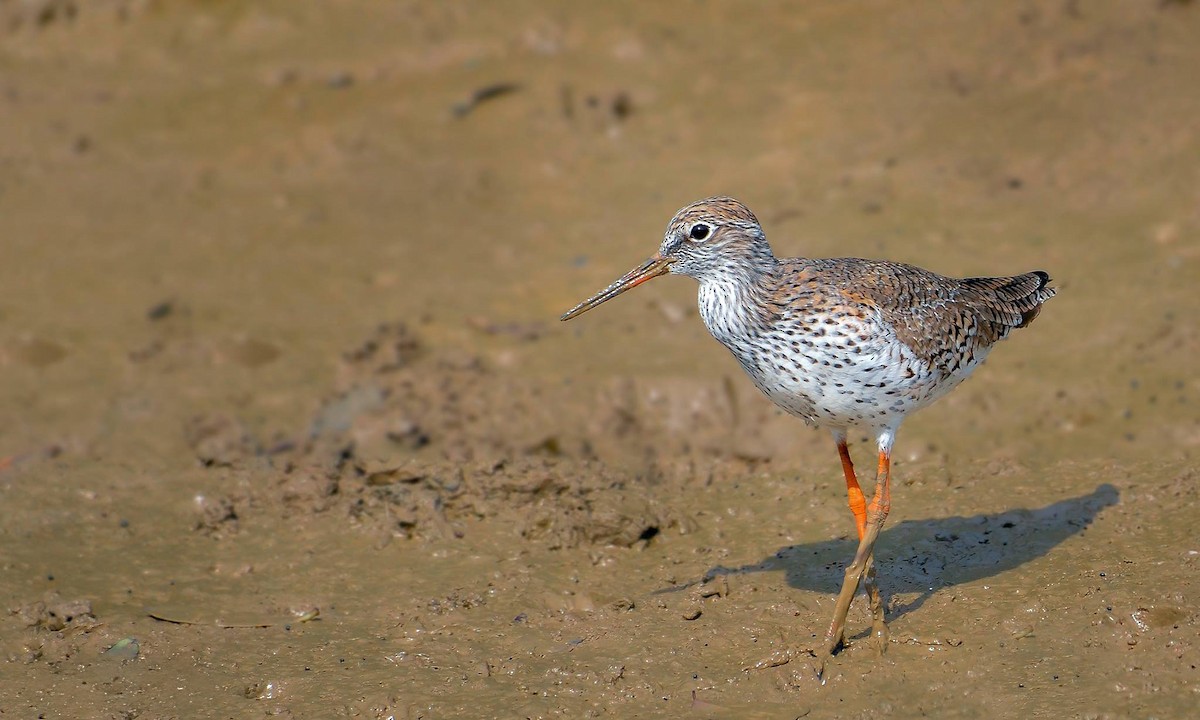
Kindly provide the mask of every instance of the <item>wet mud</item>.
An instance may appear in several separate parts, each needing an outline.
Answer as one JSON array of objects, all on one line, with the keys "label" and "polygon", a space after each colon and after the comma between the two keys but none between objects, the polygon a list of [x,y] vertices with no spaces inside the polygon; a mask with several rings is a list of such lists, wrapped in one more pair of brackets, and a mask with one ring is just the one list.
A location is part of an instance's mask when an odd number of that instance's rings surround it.
[{"label": "wet mud", "polygon": [[[1042,717],[1189,717],[1200,692],[1200,618],[1196,612],[1200,349],[1200,241],[1199,8],[1180,2],[780,6],[349,3],[0,2],[0,586],[0,714],[15,717]],[[650,254],[677,207],[718,192],[747,201],[780,255],[891,257],[961,277],[1048,269],[1061,291],[1032,326],[1013,334],[961,388],[905,423],[896,442],[894,506],[875,553],[892,634],[881,654],[862,600],[851,609],[847,643],[818,682],[815,657],[856,538],[833,442],[770,406],[700,324],[689,279],[662,278],[566,325],[559,314]],[[861,467],[870,466],[871,443],[850,438]]]}]

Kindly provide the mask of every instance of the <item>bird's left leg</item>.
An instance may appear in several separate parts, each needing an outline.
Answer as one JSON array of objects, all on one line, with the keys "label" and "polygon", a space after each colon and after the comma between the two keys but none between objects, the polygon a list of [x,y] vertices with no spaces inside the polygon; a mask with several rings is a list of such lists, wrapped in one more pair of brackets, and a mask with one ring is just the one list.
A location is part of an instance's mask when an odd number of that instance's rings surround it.
[{"label": "bird's left leg", "polygon": [[[857,479],[848,447],[846,433],[840,430],[833,433],[846,481],[849,505],[855,518],[857,534],[860,542],[865,534],[867,521],[867,502]],[[886,626],[882,625],[882,601],[876,580],[876,573],[872,556],[868,560],[862,583],[868,596],[873,617],[874,635],[886,637]]]},{"label": "bird's left leg", "polygon": [[[868,508],[869,522],[875,522],[881,528],[890,510],[890,441],[886,448],[881,443],[877,473],[877,479],[873,498]],[[868,593],[872,615],[873,635],[879,644],[878,649],[882,652],[887,648],[888,632],[885,620],[883,602],[875,578],[873,549],[867,560],[864,583]]]},{"label": "bird's left leg", "polygon": [[[860,541],[859,547],[851,564],[846,568],[843,585],[835,604],[834,616],[826,636],[824,655],[819,662],[822,670],[826,659],[843,643],[845,622],[849,607],[861,581],[869,569],[873,569],[873,548],[890,509],[890,456],[894,433],[889,430],[881,433],[879,439],[879,460],[874,497],[868,506],[866,531]],[[883,621],[882,601],[876,590],[871,597],[874,633],[886,637],[886,626]]]}]

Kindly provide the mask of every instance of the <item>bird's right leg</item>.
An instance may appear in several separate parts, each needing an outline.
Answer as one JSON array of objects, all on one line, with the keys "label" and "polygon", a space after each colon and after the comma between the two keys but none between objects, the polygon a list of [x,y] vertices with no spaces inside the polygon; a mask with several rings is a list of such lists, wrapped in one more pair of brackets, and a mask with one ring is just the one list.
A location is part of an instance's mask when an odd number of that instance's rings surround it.
[{"label": "bird's right leg", "polygon": [[845,431],[834,432],[834,437],[838,450],[846,482],[849,507],[854,515],[858,536],[860,542],[865,532],[867,518],[867,506],[865,496],[857,480],[852,461],[849,453]]}]

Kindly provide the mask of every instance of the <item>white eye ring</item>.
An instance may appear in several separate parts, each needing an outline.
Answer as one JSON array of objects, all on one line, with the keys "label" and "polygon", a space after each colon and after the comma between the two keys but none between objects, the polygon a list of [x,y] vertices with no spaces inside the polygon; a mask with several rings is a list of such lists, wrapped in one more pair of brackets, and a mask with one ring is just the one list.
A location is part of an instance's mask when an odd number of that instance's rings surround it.
[{"label": "white eye ring", "polygon": [[695,241],[702,241],[707,239],[711,236],[713,229],[711,225],[701,222],[696,222],[690,229],[688,233],[688,239]]}]

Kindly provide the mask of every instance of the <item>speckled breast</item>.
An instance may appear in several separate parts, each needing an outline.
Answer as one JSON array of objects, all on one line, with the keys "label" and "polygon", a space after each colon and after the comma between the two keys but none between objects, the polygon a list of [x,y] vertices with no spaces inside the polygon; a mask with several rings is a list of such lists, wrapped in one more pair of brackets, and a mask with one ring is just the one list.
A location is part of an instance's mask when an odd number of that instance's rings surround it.
[{"label": "speckled breast", "polygon": [[863,426],[877,428],[895,427],[905,414],[931,403],[966,378],[987,352],[982,353],[970,363],[947,375],[921,359],[886,327],[849,317],[832,324],[817,316],[781,322],[766,332],[735,338],[717,338],[728,347],[759,388],[784,410],[817,425],[829,427]]}]

